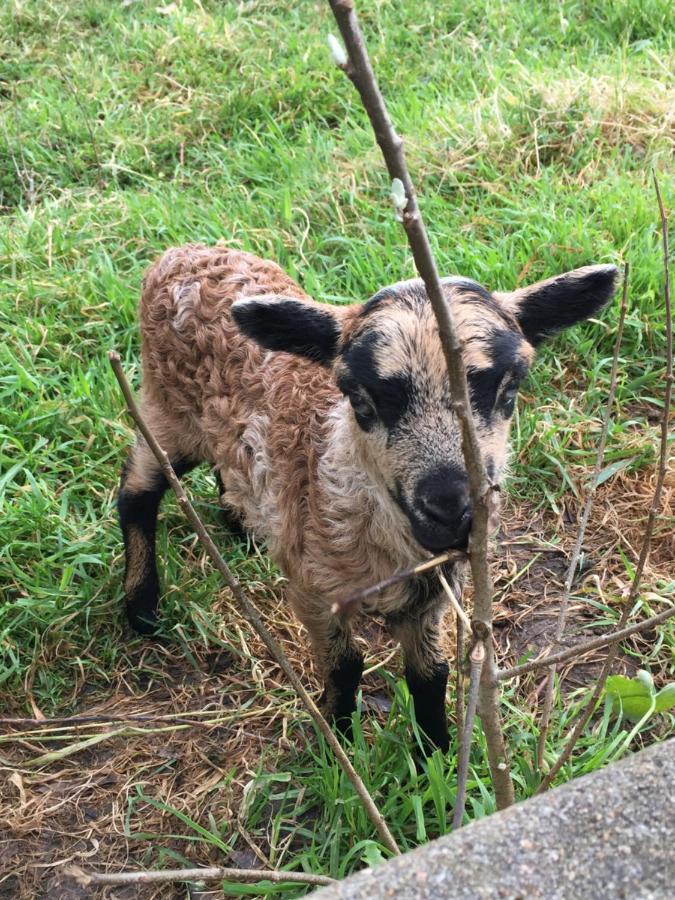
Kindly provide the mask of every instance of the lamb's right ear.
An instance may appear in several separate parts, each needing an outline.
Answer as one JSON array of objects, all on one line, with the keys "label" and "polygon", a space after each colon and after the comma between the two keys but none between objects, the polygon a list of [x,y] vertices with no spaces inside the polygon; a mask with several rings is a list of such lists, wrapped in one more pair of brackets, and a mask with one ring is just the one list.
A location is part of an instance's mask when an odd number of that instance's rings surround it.
[{"label": "lamb's right ear", "polygon": [[341,328],[338,316],[329,308],[310,301],[277,295],[263,295],[242,298],[234,302],[231,309],[234,320],[244,334],[268,350],[283,351],[304,356],[329,367],[336,355]]}]

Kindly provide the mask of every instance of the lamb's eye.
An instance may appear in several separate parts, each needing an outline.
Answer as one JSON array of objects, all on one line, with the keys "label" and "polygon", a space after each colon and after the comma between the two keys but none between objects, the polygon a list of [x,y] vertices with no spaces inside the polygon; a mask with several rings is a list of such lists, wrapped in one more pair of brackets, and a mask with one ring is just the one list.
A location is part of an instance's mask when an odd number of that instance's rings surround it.
[{"label": "lamb's eye", "polygon": [[518,384],[513,384],[506,387],[501,393],[498,405],[500,410],[505,416],[509,417],[513,414],[518,390]]},{"label": "lamb's eye", "polygon": [[369,396],[361,389],[350,392],[349,399],[355,414],[357,420],[360,426],[365,429],[372,427],[376,420],[377,414],[373,403]]}]

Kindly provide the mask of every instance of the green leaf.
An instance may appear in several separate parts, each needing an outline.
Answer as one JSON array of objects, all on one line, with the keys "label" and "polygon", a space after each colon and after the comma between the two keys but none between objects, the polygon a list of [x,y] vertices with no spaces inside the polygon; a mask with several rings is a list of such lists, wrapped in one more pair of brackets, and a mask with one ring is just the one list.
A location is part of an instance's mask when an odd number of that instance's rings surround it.
[{"label": "green leaf", "polygon": [[365,845],[363,855],[362,853],[362,858],[371,869],[384,861],[384,858],[378,846],[372,841],[368,841]]},{"label": "green leaf", "polygon": [[672,682],[660,690],[657,694],[655,700],[656,708],[655,706],[656,712],[663,712],[671,708],[675,707],[675,682]]},{"label": "green leaf", "polygon": [[632,721],[639,721],[649,710],[653,702],[653,689],[640,678],[632,679],[618,675],[608,677],[605,689],[606,694],[613,699],[613,709],[617,712],[622,712],[625,717]]}]

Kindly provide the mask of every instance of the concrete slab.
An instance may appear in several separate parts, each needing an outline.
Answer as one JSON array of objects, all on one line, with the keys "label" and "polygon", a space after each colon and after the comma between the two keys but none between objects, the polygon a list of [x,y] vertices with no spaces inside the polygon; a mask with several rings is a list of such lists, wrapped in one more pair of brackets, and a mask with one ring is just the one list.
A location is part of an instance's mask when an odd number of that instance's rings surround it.
[{"label": "concrete slab", "polygon": [[500,900],[543,898],[547,900],[620,900],[662,900],[675,898],[675,740],[669,740],[555,790],[473,824],[374,869],[367,870],[312,895],[319,900],[366,900],[421,898],[493,898]]}]

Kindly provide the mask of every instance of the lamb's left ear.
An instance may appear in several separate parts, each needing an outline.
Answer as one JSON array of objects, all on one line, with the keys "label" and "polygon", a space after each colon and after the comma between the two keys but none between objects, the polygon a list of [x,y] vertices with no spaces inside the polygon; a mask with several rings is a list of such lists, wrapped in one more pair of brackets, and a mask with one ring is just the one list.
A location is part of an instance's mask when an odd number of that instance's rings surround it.
[{"label": "lamb's left ear", "polygon": [[535,346],[548,337],[593,315],[601,309],[614,293],[618,272],[616,267],[608,264],[583,267],[509,293],[495,292],[495,296],[516,316],[526,338]]},{"label": "lamb's left ear", "polygon": [[231,309],[234,320],[243,333],[266,349],[276,351],[283,351],[307,357],[329,367],[336,355],[341,328],[339,317],[330,307],[324,307],[314,302],[278,295],[262,295],[234,301]]}]

